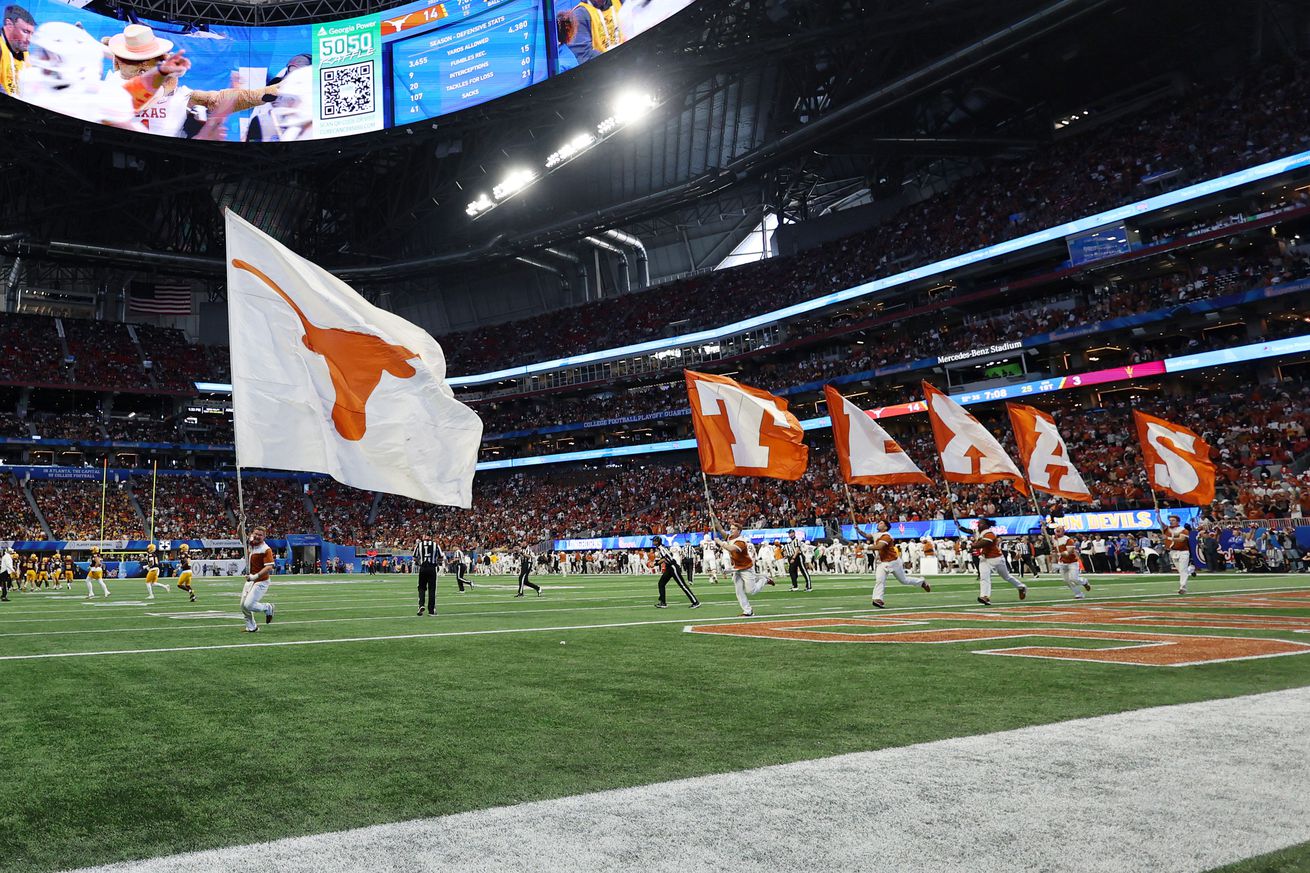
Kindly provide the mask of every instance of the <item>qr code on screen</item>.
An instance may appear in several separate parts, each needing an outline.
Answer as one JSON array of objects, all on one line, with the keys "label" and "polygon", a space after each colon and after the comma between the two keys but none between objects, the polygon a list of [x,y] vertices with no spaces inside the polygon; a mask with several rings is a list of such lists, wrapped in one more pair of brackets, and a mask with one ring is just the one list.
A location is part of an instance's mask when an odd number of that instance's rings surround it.
[{"label": "qr code on screen", "polygon": [[320,114],[323,119],[344,117],[373,112],[375,108],[374,91],[374,61],[368,61],[360,64],[322,69],[320,73]]}]

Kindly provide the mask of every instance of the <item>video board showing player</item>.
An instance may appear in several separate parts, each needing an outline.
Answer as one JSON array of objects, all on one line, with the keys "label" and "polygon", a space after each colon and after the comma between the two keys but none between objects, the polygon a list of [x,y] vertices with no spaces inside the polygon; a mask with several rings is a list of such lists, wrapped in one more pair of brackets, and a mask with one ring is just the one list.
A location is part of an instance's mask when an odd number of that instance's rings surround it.
[{"label": "video board showing player", "polygon": [[0,48],[0,93],[90,123],[168,137],[257,142],[286,142],[351,135],[436,118],[508,95],[612,50],[690,4],[691,0],[585,0],[567,8],[551,0],[417,0],[382,13],[315,24],[260,27],[192,26],[146,21],[124,23],[103,0],[23,0],[5,5]]}]

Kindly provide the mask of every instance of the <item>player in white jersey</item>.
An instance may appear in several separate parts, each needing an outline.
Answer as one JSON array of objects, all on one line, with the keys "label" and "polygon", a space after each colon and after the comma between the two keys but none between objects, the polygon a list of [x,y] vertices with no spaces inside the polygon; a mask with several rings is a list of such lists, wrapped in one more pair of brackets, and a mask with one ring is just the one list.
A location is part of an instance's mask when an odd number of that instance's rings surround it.
[{"label": "player in white jersey", "polygon": [[1195,573],[1191,563],[1190,542],[1190,533],[1181,523],[1179,515],[1169,515],[1170,524],[1164,531],[1165,548],[1174,567],[1179,575],[1179,594],[1184,596],[1187,592],[1188,579]]},{"label": "player in white jersey", "polygon": [[1091,585],[1082,576],[1078,545],[1077,541],[1068,535],[1064,526],[1055,526],[1053,544],[1055,549],[1058,570],[1062,580],[1072,591],[1075,599],[1085,599],[1084,591],[1091,591]]},{"label": "player in white jersey", "polygon": [[84,30],[69,23],[52,21],[43,24],[34,32],[29,45],[27,62],[19,74],[17,96],[24,101],[54,112],[89,122],[128,128],[134,126],[132,96],[119,84],[103,84],[102,77],[108,50]]},{"label": "player in white jersey", "polygon": [[711,541],[707,539],[702,545],[702,571],[708,574],[709,579],[712,584],[717,584],[719,580],[719,570],[720,562],[717,546]]},{"label": "player in white jersey", "polygon": [[939,557],[940,572],[944,574],[954,574],[956,570],[956,554],[954,542],[947,537],[940,541],[935,541],[935,547]]}]

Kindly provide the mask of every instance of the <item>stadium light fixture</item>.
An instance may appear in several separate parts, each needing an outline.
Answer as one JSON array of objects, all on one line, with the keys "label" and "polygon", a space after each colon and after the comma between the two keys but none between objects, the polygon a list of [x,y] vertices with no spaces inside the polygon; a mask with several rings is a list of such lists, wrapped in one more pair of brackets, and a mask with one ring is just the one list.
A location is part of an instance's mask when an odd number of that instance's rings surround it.
[{"label": "stadium light fixture", "polygon": [[500,184],[493,187],[492,196],[497,202],[501,202],[531,184],[536,178],[536,174],[532,171],[525,168],[517,168],[510,171]]},{"label": "stadium light fixture", "polygon": [[659,105],[657,97],[647,92],[623,91],[615,103],[614,113],[597,124],[594,132],[587,131],[576,134],[548,156],[540,173],[523,168],[512,171],[501,183],[494,188],[490,197],[484,194],[466,206],[466,214],[475,219],[486,213],[550,173],[596,147],[621,130],[645,117]]},{"label": "stadium light fixture", "polygon": [[475,200],[469,203],[466,209],[466,213],[471,217],[475,217],[483,212],[493,208],[495,204],[484,192]]}]

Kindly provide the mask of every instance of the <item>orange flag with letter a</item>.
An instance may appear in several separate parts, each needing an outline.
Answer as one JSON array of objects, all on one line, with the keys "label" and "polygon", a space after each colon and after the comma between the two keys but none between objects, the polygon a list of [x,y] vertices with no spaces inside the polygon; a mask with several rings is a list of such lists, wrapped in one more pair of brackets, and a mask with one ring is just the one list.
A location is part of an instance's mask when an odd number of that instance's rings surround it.
[{"label": "orange flag with letter a", "polygon": [[834,386],[826,385],[824,389],[843,480],[848,484],[870,485],[931,484],[931,480],[909,457],[895,440],[875,421],[862,410],[848,400]]},{"label": "orange flag with letter a", "polygon": [[1021,472],[994,436],[973,416],[943,392],[925,381],[922,385],[927,403],[930,420],[944,475],[948,482],[981,484],[999,481],[1010,481],[1018,491],[1026,496],[1029,490]]},{"label": "orange flag with letter a", "polygon": [[1208,505],[1214,501],[1216,469],[1210,459],[1211,449],[1195,432],[1183,426],[1134,410],[1134,419],[1149,481],[1152,487],[1177,500],[1196,505]]},{"label": "orange flag with letter a", "polygon": [[1021,462],[1034,489],[1070,500],[1089,502],[1092,496],[1084,481],[1070,460],[1066,444],[1057,429],[1053,416],[1034,407],[1013,403],[1006,403],[1007,408],[1018,448]]},{"label": "orange flag with letter a", "polygon": [[738,383],[730,378],[686,370],[685,377],[702,470],[707,474],[763,477],[795,481],[803,475],[808,466],[808,449],[803,442],[804,433],[798,420],[789,410],[786,401],[765,391]]}]

